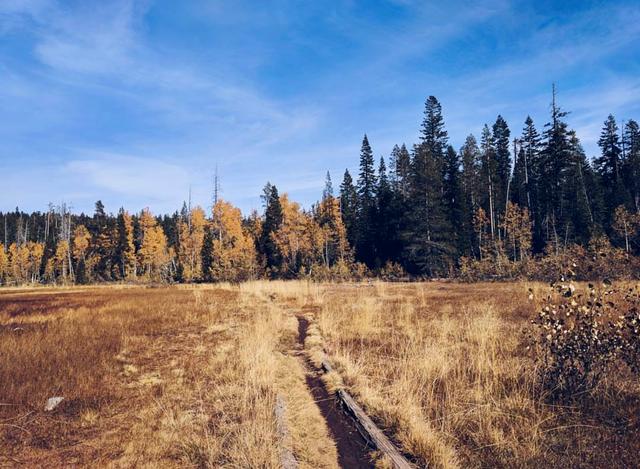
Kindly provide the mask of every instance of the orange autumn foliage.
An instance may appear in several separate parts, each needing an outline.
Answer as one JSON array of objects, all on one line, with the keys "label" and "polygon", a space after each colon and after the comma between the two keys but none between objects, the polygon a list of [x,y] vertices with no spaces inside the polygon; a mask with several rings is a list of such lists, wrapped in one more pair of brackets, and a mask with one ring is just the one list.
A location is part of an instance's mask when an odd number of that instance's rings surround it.
[{"label": "orange autumn foliage", "polygon": [[255,278],[257,269],[255,245],[252,237],[243,229],[241,211],[226,201],[218,200],[213,209],[211,225],[211,236],[208,244],[205,248],[209,260],[206,275],[210,281],[231,281],[235,282]]},{"label": "orange autumn foliage", "polygon": [[142,275],[152,280],[157,281],[168,280],[170,277],[170,272],[171,254],[167,246],[167,239],[162,227],[158,225],[156,220],[148,209],[144,209],[140,216],[140,223],[142,240],[138,255],[139,260],[142,270]]},{"label": "orange autumn foliage", "polygon": [[202,259],[201,255],[205,236],[205,229],[207,224],[206,215],[202,208],[196,206],[188,215],[188,219],[179,221],[179,238],[178,261],[181,271],[181,276],[182,280],[189,282],[202,279]]}]

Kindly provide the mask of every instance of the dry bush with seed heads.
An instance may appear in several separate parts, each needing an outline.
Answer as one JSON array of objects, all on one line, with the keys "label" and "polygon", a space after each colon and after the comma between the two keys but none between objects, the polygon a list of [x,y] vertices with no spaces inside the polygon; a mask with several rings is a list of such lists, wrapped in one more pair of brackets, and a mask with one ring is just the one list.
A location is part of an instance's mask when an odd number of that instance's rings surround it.
[{"label": "dry bush with seed heads", "polygon": [[596,389],[614,367],[627,366],[632,372],[640,374],[638,363],[640,356],[640,293],[637,286],[625,289],[613,287],[610,281],[605,280],[599,288],[590,283],[584,292],[578,291],[573,283],[565,280],[552,284],[551,290],[536,318],[532,320],[533,328],[530,332],[529,339],[537,352],[536,357],[540,365],[540,383],[553,399],[573,398]]}]

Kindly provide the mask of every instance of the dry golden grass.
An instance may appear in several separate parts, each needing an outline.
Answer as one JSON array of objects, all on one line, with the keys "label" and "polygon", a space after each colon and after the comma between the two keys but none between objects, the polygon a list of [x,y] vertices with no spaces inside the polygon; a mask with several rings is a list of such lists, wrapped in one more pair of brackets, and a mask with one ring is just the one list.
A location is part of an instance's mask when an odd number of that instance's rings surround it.
[{"label": "dry golden grass", "polygon": [[[0,290],[0,466],[55,467],[71,465],[113,467],[279,467],[282,448],[273,411],[278,395],[285,403],[291,450],[303,468],[337,468],[336,446],[306,384],[295,316],[302,314],[312,321],[304,346],[316,365],[326,350],[338,373],[325,377],[329,388],[346,386],[366,410],[419,465],[435,467],[544,467],[633,466],[640,448],[638,383],[610,381],[607,390],[584,405],[549,406],[535,389],[533,360],[522,344],[523,331],[539,304],[527,298],[530,286],[538,299],[547,291],[541,284],[368,283],[356,284],[327,284],[264,281],[234,285],[226,284],[151,288],[118,286]],[[52,413],[42,410],[48,396],[65,396],[63,403]]]},{"label": "dry golden grass", "polygon": [[629,390],[629,383],[610,380],[616,389],[588,402],[583,406],[563,407],[547,405],[536,390],[534,362],[525,349],[523,331],[539,304],[528,299],[528,288],[533,288],[537,299],[547,292],[544,285],[514,284],[387,284],[375,282],[371,285],[339,286],[326,289],[315,314],[318,330],[313,343],[307,345],[312,349],[326,348],[340,375],[340,379],[332,379],[332,386],[346,386],[383,427],[387,427],[404,450],[416,457],[419,464],[445,468],[468,467],[567,467],[613,465],[624,467],[635,464],[640,444],[637,414],[639,409],[640,388],[636,385],[623,404],[619,400],[623,389]]},{"label": "dry golden grass", "polygon": [[[280,453],[275,432],[274,405],[278,393],[287,403],[292,443],[301,467],[336,467],[336,452],[325,425],[305,386],[300,361],[288,355],[296,336],[296,320],[258,293],[240,292],[239,288],[226,285],[170,288],[109,288],[10,290],[0,291],[0,432],[0,466],[53,467],[68,465],[124,467],[280,467]],[[65,396],[63,403],[53,412],[43,412],[45,400],[52,396]]]}]

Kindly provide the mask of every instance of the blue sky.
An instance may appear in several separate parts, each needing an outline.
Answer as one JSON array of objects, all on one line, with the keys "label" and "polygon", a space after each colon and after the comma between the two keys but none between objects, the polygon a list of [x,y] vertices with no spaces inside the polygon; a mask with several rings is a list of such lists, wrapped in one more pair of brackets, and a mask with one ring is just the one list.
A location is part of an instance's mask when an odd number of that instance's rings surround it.
[{"label": "blue sky", "polygon": [[368,134],[376,156],[387,156],[395,143],[416,142],[425,98],[433,93],[441,101],[451,142],[458,149],[469,132],[478,135],[483,124],[502,114],[517,135],[529,113],[540,130],[547,119],[552,81],[557,83],[560,100],[590,157],[598,153],[596,141],[603,121],[610,112],[619,120],[640,119],[640,8],[636,2],[549,1],[425,2],[407,0],[367,1],[271,1],[1,0],[0,13],[0,209],[43,210],[48,203],[70,202],[75,211],[92,211],[94,201],[101,198],[110,212],[124,206],[134,212],[148,205],[154,212],[172,212],[181,206],[191,186],[194,204],[210,205],[211,177],[217,164],[224,197],[244,209],[260,208],[259,193],[267,179],[307,206],[320,196],[326,170],[330,170],[336,187],[346,167],[356,172],[362,134]]}]

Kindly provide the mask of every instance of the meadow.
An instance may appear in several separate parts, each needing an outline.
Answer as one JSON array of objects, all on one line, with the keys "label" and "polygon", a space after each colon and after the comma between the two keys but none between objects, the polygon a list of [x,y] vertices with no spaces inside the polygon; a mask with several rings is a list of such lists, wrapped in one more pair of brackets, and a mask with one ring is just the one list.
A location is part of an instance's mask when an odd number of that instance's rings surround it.
[{"label": "meadow", "polygon": [[[614,369],[598,389],[572,402],[553,403],[537,383],[538,365],[526,335],[549,286],[531,283],[314,283],[302,281],[263,281],[229,285],[127,286],[8,288],[0,290],[0,467],[189,467],[282,468],[284,454],[293,455],[299,468],[352,467],[344,453],[345,433],[338,436],[327,403],[336,389],[346,389],[416,467],[634,467],[640,450],[640,384],[623,370]],[[322,376],[324,390],[317,390],[321,359],[329,358],[335,370]],[[365,450],[368,465],[387,466],[384,456]],[[43,410],[48,397],[65,397],[53,411]]]}]

